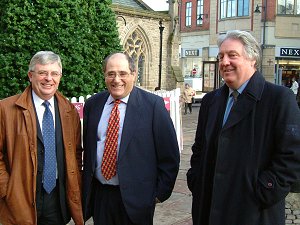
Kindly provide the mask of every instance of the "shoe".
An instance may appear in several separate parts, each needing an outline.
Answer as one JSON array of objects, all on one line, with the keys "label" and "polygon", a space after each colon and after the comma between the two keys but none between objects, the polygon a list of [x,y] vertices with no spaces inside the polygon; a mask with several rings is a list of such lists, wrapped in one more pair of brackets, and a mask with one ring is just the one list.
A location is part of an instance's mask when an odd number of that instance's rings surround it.
[{"label": "shoe", "polygon": [[186,113],[185,111],[184,115],[188,114]]}]

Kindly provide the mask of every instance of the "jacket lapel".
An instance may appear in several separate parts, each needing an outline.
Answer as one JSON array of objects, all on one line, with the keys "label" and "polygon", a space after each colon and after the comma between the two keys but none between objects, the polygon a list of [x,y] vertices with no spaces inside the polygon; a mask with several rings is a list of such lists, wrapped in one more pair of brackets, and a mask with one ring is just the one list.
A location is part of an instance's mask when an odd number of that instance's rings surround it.
[{"label": "jacket lapel", "polygon": [[242,93],[238,98],[237,102],[232,109],[228,118],[228,119],[224,125],[223,129],[227,129],[233,126],[243,119],[246,116],[255,108],[256,104],[261,98],[265,82],[264,78],[263,77],[259,72],[255,72],[253,76],[250,79],[246,87]]},{"label": "jacket lapel", "polygon": [[121,159],[124,155],[127,149],[129,143],[134,134],[135,134],[135,130],[138,126],[138,122],[143,113],[142,114],[141,107],[142,101],[140,97],[138,88],[134,87],[130,94],[126,109],[126,113],[124,121],[122,134],[120,146],[119,151],[119,159]]},{"label": "jacket lapel", "polygon": [[39,142],[40,140],[42,144],[43,142],[43,138],[41,130],[38,119],[37,118],[36,124],[37,122],[37,136],[39,140]]},{"label": "jacket lapel", "polygon": [[210,104],[209,107],[207,114],[207,128],[205,134],[205,135],[209,140],[214,134],[215,128],[219,129],[221,128],[227,100],[228,94],[228,88],[225,84],[219,89],[217,90],[215,95],[214,95]]}]

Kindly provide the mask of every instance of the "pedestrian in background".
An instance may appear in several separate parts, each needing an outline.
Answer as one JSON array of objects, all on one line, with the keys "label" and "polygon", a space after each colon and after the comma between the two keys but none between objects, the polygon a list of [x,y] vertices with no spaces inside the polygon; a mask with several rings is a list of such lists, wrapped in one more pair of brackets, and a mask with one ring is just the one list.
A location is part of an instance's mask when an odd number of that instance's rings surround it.
[{"label": "pedestrian in background", "polygon": [[293,77],[292,80],[292,86],[290,88],[293,92],[296,98],[298,91],[299,85],[295,77]]},{"label": "pedestrian in background", "polygon": [[187,110],[189,109],[189,112],[191,115],[192,111],[193,98],[195,94],[195,92],[191,86],[187,83],[185,85],[184,94],[183,92],[183,97],[185,105],[185,110],[184,114],[187,114]]},{"label": "pedestrian in background", "polygon": [[62,66],[60,56],[50,51],[41,51],[36,53],[30,61],[28,75],[31,84],[27,87],[23,93],[4,99],[0,103],[0,212],[0,224],[5,225],[47,225],[60,225],[67,224],[72,217],[76,225],[83,225],[83,219],[81,201],[81,178],[80,173],[82,166],[81,127],[79,116],[75,107],[57,90],[62,76]]},{"label": "pedestrian in background", "polygon": [[84,157],[83,189],[84,213],[85,221],[92,216],[95,225],[153,225],[155,204],[164,201],[170,197],[173,189],[179,168],[179,150],[174,126],[162,98],[134,86],[137,75],[133,60],[123,53],[115,53],[105,58],[103,67],[105,76],[105,82],[108,90],[97,94],[87,100],[84,109],[84,124],[83,139],[85,152]]},{"label": "pedestrian in background", "polygon": [[293,94],[288,88],[267,82],[261,73],[256,70],[259,66],[261,50],[259,45],[250,33],[243,31],[230,31],[225,35],[221,35],[218,40],[219,52],[219,65],[220,73],[226,83],[221,88],[206,94],[202,101],[198,119],[195,141],[192,147],[191,166],[187,174],[187,182],[193,196],[192,214],[194,225],[285,225],[285,198],[289,192],[291,186],[300,176],[300,112]]}]

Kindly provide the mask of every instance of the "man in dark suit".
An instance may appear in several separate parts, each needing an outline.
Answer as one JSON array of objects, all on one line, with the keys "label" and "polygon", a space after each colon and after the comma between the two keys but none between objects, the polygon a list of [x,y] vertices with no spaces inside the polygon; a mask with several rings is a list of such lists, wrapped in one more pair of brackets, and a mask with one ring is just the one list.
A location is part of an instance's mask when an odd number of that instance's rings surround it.
[{"label": "man in dark suit", "polygon": [[[106,85],[108,90],[95,95],[86,101],[84,109],[84,129],[83,134],[84,148],[83,199],[84,215],[85,221],[92,216],[95,225],[153,225],[153,216],[156,203],[165,201],[171,195],[179,168],[179,150],[174,127],[170,117],[166,109],[162,98],[135,87],[136,72],[133,61],[126,55],[122,53],[115,53],[106,58],[103,65]],[[114,156],[108,159],[114,163],[109,177],[105,165],[110,133],[109,118],[116,107],[118,112],[118,123],[113,127],[118,127],[115,141]]]},{"label": "man in dark suit", "polygon": [[285,196],[289,193],[291,185],[300,177],[300,112],[293,93],[286,87],[276,85],[266,81],[262,75],[257,71],[260,61],[260,46],[250,33],[243,31],[231,31],[221,36],[218,41],[219,51],[219,69],[225,83],[221,88],[207,94],[202,100],[196,133],[195,142],[192,147],[191,166],[187,174],[187,182],[193,196],[192,214],[194,225],[285,225]]},{"label": "man in dark suit", "polygon": [[50,51],[42,51],[35,54],[30,61],[28,75],[31,83],[23,93],[4,99],[0,103],[0,212],[0,222],[4,225],[22,224],[31,225],[63,225],[68,223],[72,217],[76,225],[83,225],[83,219],[81,201],[81,179],[80,172],[82,165],[81,126],[79,116],[75,108],[62,94],[57,91],[62,74],[62,66],[60,56]]}]

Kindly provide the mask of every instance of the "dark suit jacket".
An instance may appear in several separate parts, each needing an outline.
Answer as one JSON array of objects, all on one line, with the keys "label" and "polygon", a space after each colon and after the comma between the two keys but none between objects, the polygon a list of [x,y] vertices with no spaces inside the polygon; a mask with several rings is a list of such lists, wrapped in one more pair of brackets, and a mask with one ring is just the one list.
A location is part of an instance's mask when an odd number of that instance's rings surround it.
[{"label": "dark suit jacket", "polygon": [[193,154],[191,158],[191,168],[188,172],[188,184],[193,196],[193,224],[220,225],[285,225],[285,207],[284,200],[290,189],[290,185],[300,177],[300,113],[293,94],[289,89],[266,82],[260,73],[256,72],[252,77],[233,108],[224,127],[222,127],[222,122],[229,90],[226,85],[217,90],[207,94],[202,101],[194,145],[192,146]]},{"label": "dark suit jacket", "polygon": [[[117,170],[122,198],[127,212],[131,220],[135,223],[142,224],[145,219],[149,221],[149,217],[153,214],[156,196],[161,201],[165,201],[171,195],[179,168],[179,150],[174,127],[170,117],[166,109],[162,98],[135,87],[134,87],[130,95],[127,105],[120,146],[117,166]],[[92,196],[92,181],[94,176],[96,161],[97,128],[104,105],[110,93],[106,91],[95,95],[86,101],[84,109],[84,129],[83,133],[85,154],[84,152],[83,196],[85,221],[91,216],[90,207]]]}]

